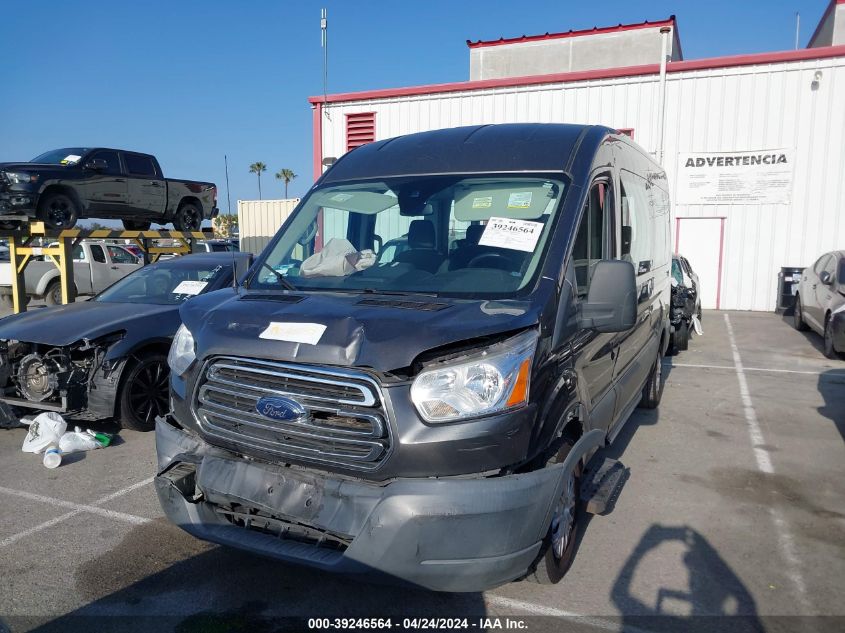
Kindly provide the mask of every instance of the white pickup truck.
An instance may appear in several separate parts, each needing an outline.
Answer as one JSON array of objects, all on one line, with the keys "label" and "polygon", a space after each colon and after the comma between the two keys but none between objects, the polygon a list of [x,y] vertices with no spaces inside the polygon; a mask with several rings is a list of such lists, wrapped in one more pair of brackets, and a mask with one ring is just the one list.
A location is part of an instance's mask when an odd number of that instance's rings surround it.
[{"label": "white pickup truck", "polygon": [[[73,269],[77,295],[91,295],[96,294],[133,271],[142,266],[142,261],[125,248],[98,240],[83,240],[73,248]],[[49,259],[45,261],[32,261],[27,265],[24,274],[27,295],[32,298],[44,299],[47,305],[57,305],[62,303],[59,269]],[[6,307],[11,301],[11,264],[7,262],[0,262],[0,305]]]}]

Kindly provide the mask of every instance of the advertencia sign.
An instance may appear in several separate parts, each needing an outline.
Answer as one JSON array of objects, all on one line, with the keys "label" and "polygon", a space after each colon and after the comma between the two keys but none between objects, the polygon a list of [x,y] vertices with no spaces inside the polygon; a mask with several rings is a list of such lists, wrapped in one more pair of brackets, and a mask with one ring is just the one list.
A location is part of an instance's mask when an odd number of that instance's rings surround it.
[{"label": "advertencia sign", "polygon": [[676,204],[789,204],[792,188],[794,151],[790,149],[769,149],[765,150],[734,152],[710,152],[680,153]]}]

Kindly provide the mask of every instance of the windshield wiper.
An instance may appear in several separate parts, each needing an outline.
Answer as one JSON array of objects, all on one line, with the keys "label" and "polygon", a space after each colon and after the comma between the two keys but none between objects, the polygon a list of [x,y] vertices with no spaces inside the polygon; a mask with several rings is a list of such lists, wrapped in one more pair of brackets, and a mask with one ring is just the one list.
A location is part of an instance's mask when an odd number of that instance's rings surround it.
[{"label": "windshield wiper", "polygon": [[272,272],[276,277],[280,283],[282,285],[288,290],[294,291],[298,290],[286,277],[266,263],[267,262],[262,262],[262,267],[266,268]]},{"label": "windshield wiper", "polygon": [[382,290],[371,288],[364,288],[359,291],[368,294],[375,294],[399,296],[412,296],[416,295],[437,297],[439,296],[436,292],[414,291],[404,291]]}]

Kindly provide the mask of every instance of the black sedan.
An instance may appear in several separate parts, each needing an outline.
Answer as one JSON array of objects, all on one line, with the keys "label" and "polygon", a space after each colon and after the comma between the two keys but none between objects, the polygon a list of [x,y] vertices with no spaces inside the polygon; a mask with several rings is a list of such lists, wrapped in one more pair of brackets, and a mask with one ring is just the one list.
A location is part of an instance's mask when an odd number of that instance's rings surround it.
[{"label": "black sedan", "polygon": [[811,329],[824,337],[824,356],[834,359],[845,353],[845,251],[832,251],[823,255],[810,267],[804,269],[796,293],[793,316],[795,328],[799,330]]},{"label": "black sedan", "polygon": [[0,400],[14,407],[79,414],[92,419],[116,417],[123,427],[138,430],[154,429],[155,417],[164,414],[169,410],[168,392],[169,370],[166,360],[171,341],[180,324],[179,307],[191,297],[232,286],[234,269],[241,278],[251,263],[251,255],[236,253],[207,253],[171,259],[139,269],[87,301],[9,316],[0,321]]}]

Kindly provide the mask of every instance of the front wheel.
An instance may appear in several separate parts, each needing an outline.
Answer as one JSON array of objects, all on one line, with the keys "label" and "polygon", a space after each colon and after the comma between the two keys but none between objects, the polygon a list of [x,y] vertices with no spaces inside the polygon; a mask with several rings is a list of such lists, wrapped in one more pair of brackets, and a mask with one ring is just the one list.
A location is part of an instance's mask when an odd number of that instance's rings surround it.
[{"label": "front wheel", "polygon": [[[564,484],[561,495],[556,501],[549,530],[543,544],[540,555],[533,569],[526,578],[539,584],[556,584],[566,575],[574,560],[575,554],[581,479],[583,468],[582,462],[579,461]],[[554,459],[552,463],[561,463],[573,446],[567,443]]]},{"label": "front wheel", "polygon": [[178,231],[188,232],[195,231],[200,231],[202,219],[202,214],[199,208],[194,203],[184,203],[178,210],[173,220],[174,228]]},{"label": "front wheel", "polygon": [[70,229],[74,227],[77,221],[79,212],[75,201],[68,195],[61,193],[55,193],[46,195],[39,205],[38,213],[38,217],[49,229],[60,230]]},{"label": "front wheel", "polygon": [[155,428],[156,417],[165,415],[169,408],[169,371],[165,354],[153,353],[134,361],[126,368],[119,399],[119,411],[121,427],[138,431],[149,431]]},{"label": "front wheel", "polygon": [[639,404],[640,408],[653,409],[657,408],[662,397],[663,386],[662,371],[662,363],[663,357],[662,350],[659,346],[657,353],[656,358],[653,364],[648,378],[643,388],[642,397]]},{"label": "front wheel", "polygon": [[681,323],[674,335],[674,343],[676,351],[687,351],[691,334],[689,325],[685,323]]}]

